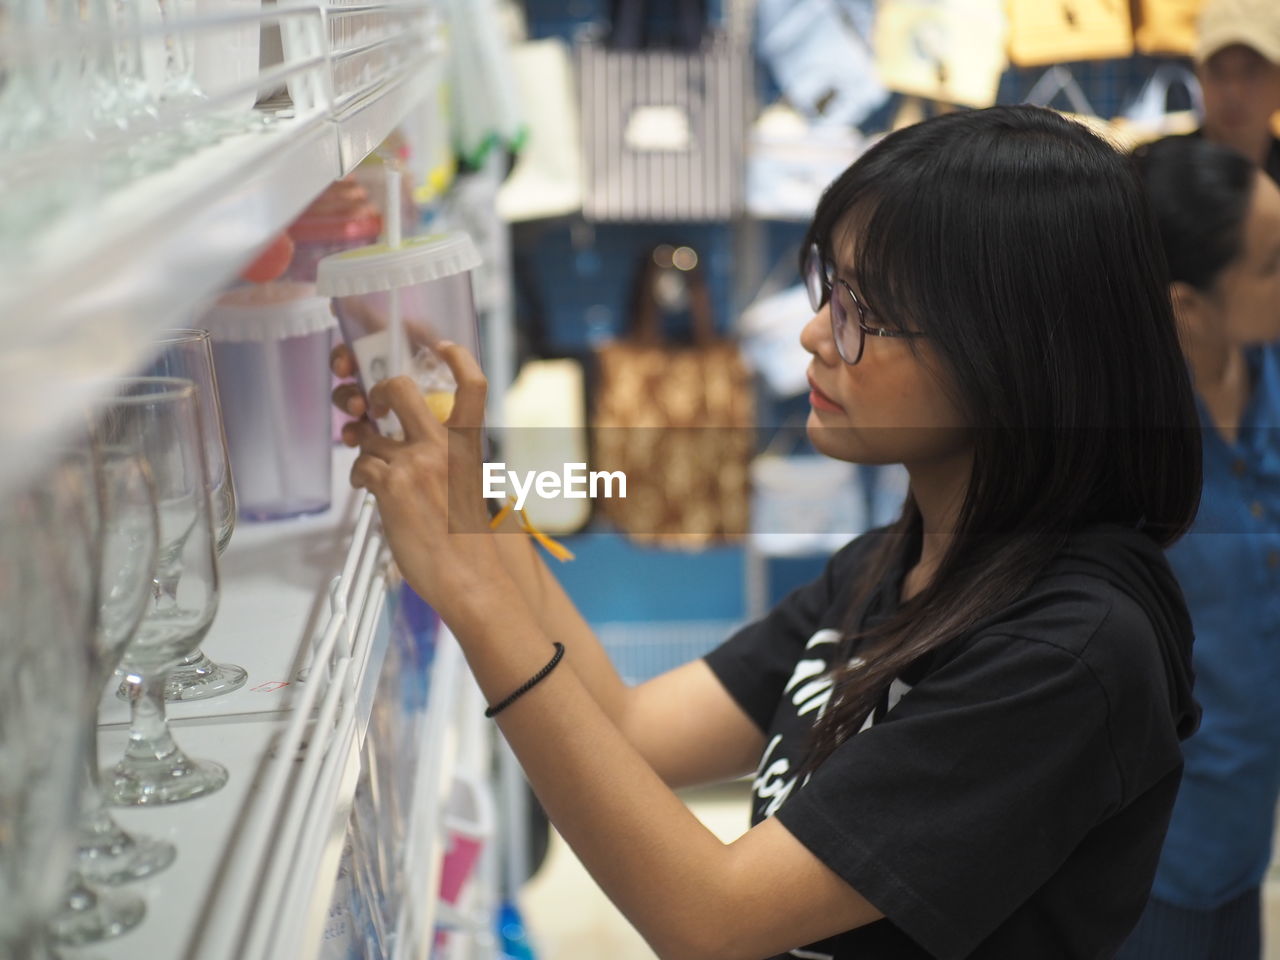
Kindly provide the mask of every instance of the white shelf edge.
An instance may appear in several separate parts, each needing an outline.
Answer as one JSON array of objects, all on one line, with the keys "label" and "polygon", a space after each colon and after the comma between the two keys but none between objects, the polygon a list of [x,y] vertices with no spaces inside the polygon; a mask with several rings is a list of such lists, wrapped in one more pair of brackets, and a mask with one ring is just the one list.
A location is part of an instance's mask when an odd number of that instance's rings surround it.
[{"label": "white shelf edge", "polygon": [[440,624],[431,676],[431,700],[422,718],[423,738],[413,796],[414,816],[406,833],[405,850],[405,890],[396,921],[393,960],[426,960],[432,945],[445,840],[442,819],[457,757],[457,704],[464,666],[461,650],[455,638],[445,625]]}]

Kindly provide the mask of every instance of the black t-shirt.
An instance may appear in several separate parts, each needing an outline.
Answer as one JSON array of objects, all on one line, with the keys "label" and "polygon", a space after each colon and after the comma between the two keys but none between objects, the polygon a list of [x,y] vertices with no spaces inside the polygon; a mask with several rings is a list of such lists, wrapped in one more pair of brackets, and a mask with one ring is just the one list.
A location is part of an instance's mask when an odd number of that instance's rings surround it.
[{"label": "black t-shirt", "polygon": [[[752,825],[773,814],[802,843],[885,915],[883,920],[792,952],[789,957],[869,960],[913,958],[1039,960],[1111,957],[1135,924],[1147,898],[1181,774],[1179,739],[1193,730],[1199,716],[1190,694],[1190,624],[1177,586],[1157,546],[1141,533],[1107,525],[1078,535],[1021,600],[906,670],[865,726],[801,784],[795,776],[811,727],[831,693],[826,671],[837,650],[854,580],[880,533],[868,534],[837,552],[820,578],[790,594],[768,617],[743,629],[705,658],[712,670],[765,735],[766,746],[754,780]],[[895,611],[904,570],[895,570],[880,584],[857,619],[863,628]]]}]

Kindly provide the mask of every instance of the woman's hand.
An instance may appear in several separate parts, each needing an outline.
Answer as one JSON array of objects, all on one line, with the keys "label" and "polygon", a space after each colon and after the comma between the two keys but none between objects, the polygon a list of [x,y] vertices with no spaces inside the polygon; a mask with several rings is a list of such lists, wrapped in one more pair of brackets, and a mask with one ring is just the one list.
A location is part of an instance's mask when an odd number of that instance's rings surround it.
[{"label": "woman's hand", "polygon": [[[359,384],[355,379],[358,372],[354,357],[346,344],[339,344],[332,350],[330,360],[331,372],[340,379],[353,381],[340,384],[333,390],[331,397],[333,404],[345,414],[358,419],[364,417],[368,409],[367,400]],[[358,446],[358,422],[354,421],[343,425],[341,437],[345,445],[352,447]]]},{"label": "woman's hand", "polygon": [[381,436],[368,418],[344,427],[344,441],[350,434],[362,450],[351,471],[351,484],[369,490],[377,499],[387,539],[397,562],[410,585],[455,629],[474,615],[491,612],[498,593],[515,593],[489,531],[489,517],[482,494],[482,434],[487,382],[476,360],[460,345],[442,342],[435,351],[449,366],[458,385],[453,409],[446,423],[440,423],[430,411],[418,386],[408,377],[397,377],[374,385],[368,398],[346,391],[344,407],[350,414],[363,407],[374,420],[394,411],[404,432],[403,441]]}]

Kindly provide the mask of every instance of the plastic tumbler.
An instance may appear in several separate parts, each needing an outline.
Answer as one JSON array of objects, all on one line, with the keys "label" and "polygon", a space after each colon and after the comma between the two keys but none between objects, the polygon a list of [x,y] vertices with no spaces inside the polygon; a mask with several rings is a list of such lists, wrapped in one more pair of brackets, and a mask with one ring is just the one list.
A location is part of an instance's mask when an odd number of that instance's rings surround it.
[{"label": "plastic tumbler", "polygon": [[312,284],[281,282],[238,287],[221,296],[204,321],[211,333],[229,449],[241,517],[255,521],[282,519],[327,511],[331,500],[331,446],[328,357],[334,324],[329,299],[316,296]]},{"label": "plastic tumbler", "polygon": [[433,349],[443,339],[463,345],[479,359],[479,340],[471,283],[471,271],[480,264],[480,256],[470,237],[461,232],[408,239],[395,248],[380,244],[328,256],[318,264],[317,290],[330,298],[344,338],[355,357],[364,389],[390,376],[408,374],[417,382],[430,409],[442,421],[451,412],[456,383],[449,368]]}]

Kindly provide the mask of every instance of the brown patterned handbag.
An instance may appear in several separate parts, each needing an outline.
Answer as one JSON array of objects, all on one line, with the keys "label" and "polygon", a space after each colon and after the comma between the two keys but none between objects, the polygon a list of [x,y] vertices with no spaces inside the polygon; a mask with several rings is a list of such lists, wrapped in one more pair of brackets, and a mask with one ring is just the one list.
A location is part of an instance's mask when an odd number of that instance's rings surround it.
[{"label": "brown patterned handbag", "polygon": [[[597,349],[598,377],[592,425],[593,469],[624,472],[627,498],[597,499],[597,507],[623,532],[637,542],[688,549],[732,541],[747,534],[749,501],[748,466],[754,451],[754,383],[735,343],[716,335],[706,283],[692,250],[663,246],[647,257],[639,273],[631,325],[622,338]],[[692,320],[692,343],[680,344],[669,342],[663,333],[660,300],[686,299]]]}]

